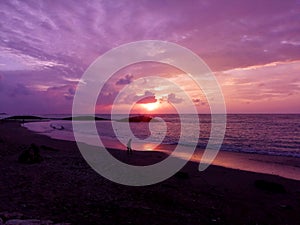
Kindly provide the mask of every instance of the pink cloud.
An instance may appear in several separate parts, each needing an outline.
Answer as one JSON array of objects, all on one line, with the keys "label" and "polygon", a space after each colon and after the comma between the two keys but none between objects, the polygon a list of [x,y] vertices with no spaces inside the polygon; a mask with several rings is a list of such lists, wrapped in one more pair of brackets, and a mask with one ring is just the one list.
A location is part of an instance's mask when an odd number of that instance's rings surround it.
[{"label": "pink cloud", "polygon": [[137,104],[142,104],[153,103],[157,102],[157,98],[156,100],[155,96],[149,96],[145,97],[138,101]]},{"label": "pink cloud", "polygon": [[[229,1],[225,4],[215,0],[207,1],[192,1],[188,3],[184,1],[119,1],[91,1],[88,5],[84,2],[62,1],[15,1],[0,1],[0,47],[2,54],[0,52],[0,85],[1,97],[0,102],[8,111],[21,113],[25,110],[56,112],[64,111],[71,112],[71,105],[75,86],[88,66],[99,56],[108,50],[121,44],[141,40],[152,39],[172,41],[190,49],[200,56],[217,73],[230,109],[233,104],[235,110],[244,110],[244,101],[256,109],[253,100],[279,102],[284,101],[288,111],[297,111],[294,103],[299,89],[295,65],[283,63],[300,60],[299,3],[295,1],[263,1],[259,0],[251,1]],[[117,76],[99,97],[105,106],[110,105],[120,89],[133,81],[133,75],[128,70],[127,76]],[[146,74],[157,74],[154,66],[149,72],[133,73],[135,79]],[[171,101],[180,103],[180,97],[171,95]],[[277,112],[278,108],[272,107],[270,103],[266,109]],[[165,73],[164,77],[170,78],[172,75]],[[264,106],[257,103],[261,111]],[[279,62],[285,65],[271,65]],[[174,93],[171,89],[167,93]],[[194,99],[201,99],[198,95]]]},{"label": "pink cloud", "polygon": [[171,94],[168,94],[167,100],[168,102],[176,104],[184,102],[183,101],[183,99],[176,97],[177,96],[173,93],[169,93]]},{"label": "pink cloud", "polygon": [[124,78],[120,78],[116,83],[116,85],[126,85],[131,83],[133,79],[133,75],[131,75],[127,74]]}]

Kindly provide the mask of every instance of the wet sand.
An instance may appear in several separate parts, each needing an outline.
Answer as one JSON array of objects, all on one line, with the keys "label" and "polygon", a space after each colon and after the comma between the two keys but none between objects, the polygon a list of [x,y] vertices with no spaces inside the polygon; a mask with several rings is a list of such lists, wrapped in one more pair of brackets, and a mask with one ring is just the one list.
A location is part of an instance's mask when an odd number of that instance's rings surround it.
[{"label": "wet sand", "polygon": [[[74,224],[227,224],[298,224],[300,220],[300,181],[285,178],[277,176],[215,166],[211,166],[203,172],[198,172],[198,163],[190,162],[176,175],[161,183],[144,187],[132,187],[116,184],[103,178],[91,169],[84,160],[74,142],[57,140],[31,132],[24,128],[17,122],[5,122],[1,121],[0,129],[0,211],[19,212],[23,214],[25,218],[50,219],[56,222],[67,222]],[[252,162],[255,168],[270,164],[272,168],[283,168],[290,163],[293,168],[297,168],[298,159],[284,157],[254,156],[250,154],[245,159],[245,154],[241,155],[234,153],[220,153],[214,163],[229,167],[235,162],[242,167]],[[123,161],[136,165],[153,163],[167,157],[161,152],[136,152],[130,157],[123,151],[111,149],[112,154]],[[37,145],[44,160],[40,163],[32,164],[21,164],[17,161],[22,149],[33,143]]]}]

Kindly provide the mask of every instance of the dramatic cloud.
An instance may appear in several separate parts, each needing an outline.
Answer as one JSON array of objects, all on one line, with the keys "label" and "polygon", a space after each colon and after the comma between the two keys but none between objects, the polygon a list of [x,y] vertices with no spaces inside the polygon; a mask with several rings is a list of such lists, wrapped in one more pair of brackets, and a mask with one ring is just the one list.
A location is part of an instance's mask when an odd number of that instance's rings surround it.
[{"label": "dramatic cloud", "polygon": [[183,102],[183,99],[176,97],[177,96],[173,93],[169,94],[168,95],[167,100],[168,102],[176,104],[179,103]]},{"label": "dramatic cloud", "polygon": [[[300,106],[298,99],[300,99],[300,79],[299,77],[300,61],[295,61],[291,62],[275,62],[271,64],[260,65],[243,68],[239,68],[232,70],[224,71],[218,75],[218,79],[222,85],[223,91],[226,99],[231,99],[226,101],[231,110],[237,111],[243,109],[243,110],[252,112],[256,110],[261,112],[265,112],[276,109],[279,112],[297,112]],[[290,102],[291,106],[287,106]]]},{"label": "dramatic cloud", "polygon": [[207,104],[208,103],[202,100],[203,99],[195,98],[197,99],[192,99],[192,100],[195,105],[199,105],[203,106]]},{"label": "dramatic cloud", "polygon": [[116,83],[116,85],[123,85],[130,84],[131,83],[133,79],[133,75],[128,75],[128,74],[124,77],[126,78],[120,78]]},{"label": "dramatic cloud", "polygon": [[137,103],[140,104],[155,103],[157,101],[155,97],[156,96],[147,96],[149,97],[144,97],[143,99],[138,101]]},{"label": "dramatic cloud", "polygon": [[[174,42],[188,48],[200,56],[217,74],[230,110],[234,107],[234,111],[244,110],[244,102],[248,102],[253,108],[255,97],[262,101],[268,99],[271,103],[265,104],[266,110],[273,112],[282,111],[276,107],[266,107],[274,102],[277,106],[282,100],[287,111],[297,112],[295,102],[299,87],[297,82],[290,82],[298,78],[292,65],[286,63],[300,60],[300,1],[261,0],[242,1],[234,0],[226,1],[226,4],[216,0],[192,0],[188,2],[176,0],[156,1],[105,1],[92,0],[87,3],[82,1],[29,1],[0,1],[0,74],[0,89],[1,93],[0,106],[4,105],[7,112],[20,113],[24,111],[56,113],[63,112],[71,112],[72,101],[76,84],[87,82],[81,79],[82,74],[95,59],[107,51],[122,44],[140,40],[154,39]],[[116,77],[110,88],[105,90],[99,97],[105,106],[111,104],[120,89],[130,84],[144,73],[136,74],[132,71],[128,71],[121,76]],[[177,93],[170,97],[171,101],[180,102],[180,94],[156,81],[151,89],[144,89],[154,91],[158,100],[162,94]],[[191,94],[192,99],[204,99],[195,91],[197,88],[181,78],[181,87]],[[280,75],[271,75],[277,71],[271,68],[278,68],[284,70]],[[154,66],[148,73],[157,74]],[[165,77],[171,77],[170,73],[165,72]],[[256,71],[262,71],[258,77]],[[238,98],[232,95],[238,92]],[[241,106],[235,105],[234,100]],[[101,79],[101,70],[98,77]],[[134,98],[134,93],[129,94]],[[273,67],[272,63],[278,63]],[[286,65],[282,69],[281,64]]]},{"label": "dramatic cloud", "polygon": [[143,95],[136,95],[130,96],[130,94],[127,98],[127,100],[129,100],[128,104],[135,102],[139,103],[137,104],[153,103],[157,101],[156,96],[155,98],[155,93],[154,93],[150,91],[146,90]]}]

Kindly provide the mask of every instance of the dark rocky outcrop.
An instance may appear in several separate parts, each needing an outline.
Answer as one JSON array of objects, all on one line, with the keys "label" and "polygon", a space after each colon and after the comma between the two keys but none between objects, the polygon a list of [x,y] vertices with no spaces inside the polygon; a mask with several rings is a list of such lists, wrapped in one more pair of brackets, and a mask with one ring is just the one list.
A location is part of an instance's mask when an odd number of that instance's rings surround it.
[{"label": "dark rocky outcrop", "polygon": [[258,189],[274,193],[286,193],[286,191],[283,185],[282,185],[278,183],[273,182],[264,180],[256,180],[254,184],[257,189],[258,187]]},{"label": "dark rocky outcrop", "polygon": [[39,163],[43,161],[43,159],[41,155],[40,156],[40,151],[38,147],[38,146],[34,145],[36,144],[31,144],[29,148],[27,148],[24,150],[22,152],[19,156],[18,161],[19,163],[30,164]]},{"label": "dark rocky outcrop", "polygon": [[158,122],[160,121],[152,118],[154,117],[141,115],[139,116],[135,116],[127,118],[124,118],[116,121],[121,122],[151,122],[149,121],[154,122]]}]

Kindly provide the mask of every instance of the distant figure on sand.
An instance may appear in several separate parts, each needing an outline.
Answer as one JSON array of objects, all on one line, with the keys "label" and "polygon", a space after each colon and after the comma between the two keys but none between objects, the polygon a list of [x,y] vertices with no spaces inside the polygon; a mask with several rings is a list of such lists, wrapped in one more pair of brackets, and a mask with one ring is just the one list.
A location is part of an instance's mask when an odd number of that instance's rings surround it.
[{"label": "distant figure on sand", "polygon": [[128,154],[132,154],[133,151],[131,147],[132,138],[130,138],[127,143],[127,152]]}]

